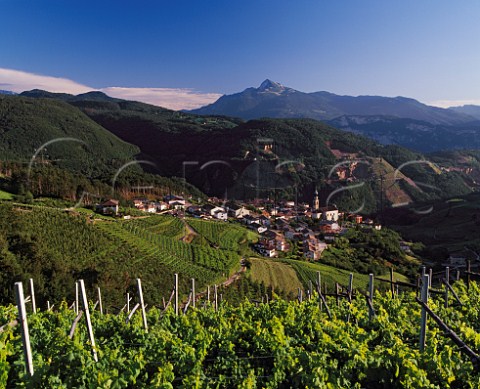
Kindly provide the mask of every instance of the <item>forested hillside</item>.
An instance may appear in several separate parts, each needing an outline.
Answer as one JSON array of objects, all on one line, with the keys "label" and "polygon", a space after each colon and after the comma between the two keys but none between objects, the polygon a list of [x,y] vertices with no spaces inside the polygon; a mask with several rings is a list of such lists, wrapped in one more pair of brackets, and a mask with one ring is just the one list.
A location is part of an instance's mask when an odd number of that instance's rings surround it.
[{"label": "forested hillside", "polygon": [[[140,152],[138,148],[121,140],[97,124],[76,108],[71,105],[61,101],[52,99],[35,99],[16,96],[0,96],[0,159],[4,161],[15,161],[29,163],[33,157],[37,156],[36,163],[52,164],[56,166],[84,174],[90,177],[101,177],[108,171],[113,172],[127,162],[131,161]],[[41,149],[42,144],[46,146]]]}]

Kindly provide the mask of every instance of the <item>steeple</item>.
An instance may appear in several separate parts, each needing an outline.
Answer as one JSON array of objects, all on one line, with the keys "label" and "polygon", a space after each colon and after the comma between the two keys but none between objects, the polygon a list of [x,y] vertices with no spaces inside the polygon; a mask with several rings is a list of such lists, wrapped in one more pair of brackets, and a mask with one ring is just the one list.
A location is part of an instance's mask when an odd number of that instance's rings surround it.
[{"label": "steeple", "polygon": [[319,197],[317,188],[316,188],[314,193],[314,197],[313,208],[314,210],[318,210],[320,207]]}]

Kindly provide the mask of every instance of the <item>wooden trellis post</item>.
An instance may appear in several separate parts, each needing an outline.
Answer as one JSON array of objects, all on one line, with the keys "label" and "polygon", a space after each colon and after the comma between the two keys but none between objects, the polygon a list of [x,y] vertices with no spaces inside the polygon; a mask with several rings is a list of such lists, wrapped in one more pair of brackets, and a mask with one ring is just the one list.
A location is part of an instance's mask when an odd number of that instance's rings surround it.
[{"label": "wooden trellis post", "polygon": [[103,311],[102,300],[100,287],[97,287],[98,298],[100,314],[103,315]]},{"label": "wooden trellis post", "polygon": [[33,280],[31,277],[29,280],[30,291],[32,306],[32,312],[35,313],[36,313],[36,304],[34,286]]},{"label": "wooden trellis post", "polygon": [[137,278],[137,287],[138,291],[139,301],[142,311],[142,316],[144,328],[147,333],[148,331],[148,327],[146,315],[145,307],[144,303],[143,292],[140,278]]},{"label": "wooden trellis post", "polygon": [[92,348],[92,352],[95,362],[98,362],[98,358],[96,350],[95,342],[92,324],[91,325],[91,320],[87,297],[84,282],[84,280],[82,279],[78,281],[78,282],[80,289],[82,300],[83,310],[84,310],[87,323],[87,328]]},{"label": "wooden trellis post", "polygon": [[329,318],[331,319],[332,317],[331,313],[326,300],[324,296],[321,291],[321,275],[319,271],[317,271],[317,286],[316,284],[317,289],[317,293],[319,297],[320,310],[321,309],[322,311],[322,304],[324,304]]},{"label": "wooden trellis post", "polygon": [[214,304],[215,312],[219,311],[218,310],[218,294],[217,285],[214,285]]},{"label": "wooden trellis post", "polygon": [[317,292],[319,296],[319,307],[322,312],[323,306],[323,302],[321,298],[320,299],[321,291],[321,275],[320,271],[317,271],[317,275],[316,286]]},{"label": "wooden trellis post", "polygon": [[394,272],[392,266],[390,269],[390,279],[391,295],[393,299],[395,297],[394,280]]},{"label": "wooden trellis post", "polygon": [[178,275],[179,274],[175,273],[174,278],[174,283],[175,299],[174,303],[175,309],[175,315],[178,315],[179,311],[179,307],[178,290]]},{"label": "wooden trellis post", "polygon": [[348,294],[348,298],[350,302],[352,301],[353,285],[353,273],[350,273],[349,279]]},{"label": "wooden trellis post", "polygon": [[21,333],[22,337],[23,348],[25,359],[25,363],[27,372],[30,376],[34,376],[34,371],[29,333],[25,303],[24,293],[23,288],[23,284],[20,282],[15,282],[15,292],[20,324],[22,329]]},{"label": "wooden trellis post", "polygon": [[338,307],[339,305],[339,285],[336,281],[335,286],[335,291],[336,303]]},{"label": "wooden trellis post", "polygon": [[[427,326],[427,313],[426,309],[422,306],[421,317],[421,321],[420,336],[419,347],[421,352],[423,352],[425,347],[426,336]],[[421,301],[426,304],[428,303],[428,297],[429,279],[429,275],[424,274],[422,280],[422,284]]]},{"label": "wooden trellis post", "polygon": [[450,281],[450,276],[449,267],[447,266],[445,270],[445,277],[446,281],[445,288],[445,296],[444,307],[447,308],[448,308],[448,296],[449,290],[448,285]]},{"label": "wooden trellis post", "polygon": [[75,297],[74,310],[77,315],[78,315],[79,311],[79,284],[77,280],[75,283]]},{"label": "wooden trellis post", "polygon": [[470,287],[470,283],[471,277],[470,272],[471,274],[471,262],[469,259],[467,262],[467,291],[469,291]]},{"label": "wooden trellis post", "polygon": [[371,272],[369,275],[369,291],[368,300],[370,301],[369,312],[369,318],[372,319],[375,313],[374,312],[373,307],[374,287],[374,276]]},{"label": "wooden trellis post", "polygon": [[195,280],[196,279],[192,278],[192,292],[191,290],[192,294],[192,307],[195,308]]}]

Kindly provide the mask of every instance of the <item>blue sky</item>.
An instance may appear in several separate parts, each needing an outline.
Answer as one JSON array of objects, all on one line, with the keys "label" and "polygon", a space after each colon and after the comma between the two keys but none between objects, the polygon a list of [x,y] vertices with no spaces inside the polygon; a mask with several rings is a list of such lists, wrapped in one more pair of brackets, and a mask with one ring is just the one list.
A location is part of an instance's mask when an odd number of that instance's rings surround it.
[{"label": "blue sky", "polygon": [[[178,1],[146,0],[130,1],[0,0],[0,9],[2,32],[0,36],[0,68],[67,79],[86,87],[98,89],[113,87],[135,88],[171,88],[172,93],[183,88],[196,92],[211,92],[211,100],[219,94],[238,92],[250,86],[258,86],[266,77],[301,91],[327,90],[333,93],[355,95],[363,94],[412,97],[424,102],[448,105],[444,102],[480,102],[480,2],[472,1],[341,1],[310,0]],[[0,74],[0,89],[7,89],[5,77],[10,77],[12,84],[16,81],[11,73]]]}]

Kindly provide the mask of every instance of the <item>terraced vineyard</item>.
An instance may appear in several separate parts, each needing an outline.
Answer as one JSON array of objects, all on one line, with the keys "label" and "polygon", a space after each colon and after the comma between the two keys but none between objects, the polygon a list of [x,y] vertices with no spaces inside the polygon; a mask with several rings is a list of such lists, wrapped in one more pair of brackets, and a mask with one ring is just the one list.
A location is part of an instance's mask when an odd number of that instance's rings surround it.
[{"label": "terraced vineyard", "polygon": [[57,304],[63,297],[70,301],[74,296],[74,279],[84,278],[88,288],[93,288],[101,284],[105,306],[118,306],[124,299],[125,292],[132,288],[132,281],[138,277],[142,278],[146,290],[145,299],[149,304],[157,304],[170,295],[174,273],[179,273],[181,294],[188,294],[191,278],[195,278],[199,289],[226,279],[240,267],[240,256],[237,251],[213,248],[208,244],[188,244],[179,240],[186,229],[182,220],[164,216],[126,221],[103,218],[93,220],[92,215],[44,207],[18,207],[11,205],[0,205],[0,257],[1,261],[0,288],[2,301],[13,301],[12,280],[34,278],[39,301],[45,304],[47,300]]},{"label": "terraced vineyard", "polygon": [[189,219],[188,223],[201,235],[205,237],[206,239],[217,247],[232,250],[239,250],[241,244],[246,242],[248,239],[247,235],[248,231],[244,228],[238,225],[217,221],[208,221],[193,219]]},{"label": "terraced vineyard", "polygon": [[[74,298],[73,279],[84,278],[89,287],[100,283],[104,292],[105,305],[116,304],[123,299],[123,295],[133,279],[140,276],[148,286],[145,298],[152,303],[160,301],[169,291],[161,279],[172,279],[171,270],[133,245],[125,244],[125,241],[96,227],[109,222],[101,221],[94,225],[81,215],[54,209],[36,207],[18,208],[7,206],[0,206],[0,229],[10,242],[7,251],[2,251],[2,276],[0,280],[3,298],[13,302],[12,280],[31,278],[35,280],[39,303],[48,300],[54,303],[64,298],[70,300]],[[21,246],[24,255],[18,259],[15,255]],[[187,282],[183,282],[183,290],[188,290]]]},{"label": "terraced vineyard", "polygon": [[[284,259],[279,259],[280,262],[290,265],[296,272],[303,285],[307,288],[309,281],[315,282],[317,272],[320,271],[322,275],[322,283],[326,284],[331,291],[335,287],[335,283],[337,282],[343,285],[348,285],[349,278],[351,272],[341,269],[319,263],[311,263],[303,261]],[[367,274],[354,273],[353,283],[354,287],[355,288],[366,290],[367,288],[369,278]],[[395,280],[400,281],[409,281],[406,277],[398,273],[394,273]]]},{"label": "terraced vineyard", "polygon": [[289,293],[296,294],[299,287],[303,289],[304,285],[300,280],[294,268],[287,263],[276,260],[271,260],[264,258],[249,258],[250,266],[250,271],[248,275],[253,282],[262,283],[267,287],[271,287],[274,291],[282,290],[288,294]]},{"label": "terraced vineyard", "polygon": [[218,279],[227,275],[231,272],[240,259],[236,253],[227,251],[213,249],[207,246],[200,246],[187,244],[170,237],[153,233],[132,223],[103,222],[98,224],[99,228],[108,233],[122,240],[127,244],[136,248],[142,252],[145,257],[155,259],[159,263],[169,268],[172,273],[179,273],[185,277],[194,278],[198,280],[200,284],[213,283]]},{"label": "terraced vineyard", "polygon": [[153,215],[143,218],[136,219],[126,222],[130,225],[134,225],[137,227],[143,228],[150,232],[163,235],[172,238],[179,239],[183,237],[186,232],[186,228],[184,223],[179,218],[171,216]]}]

